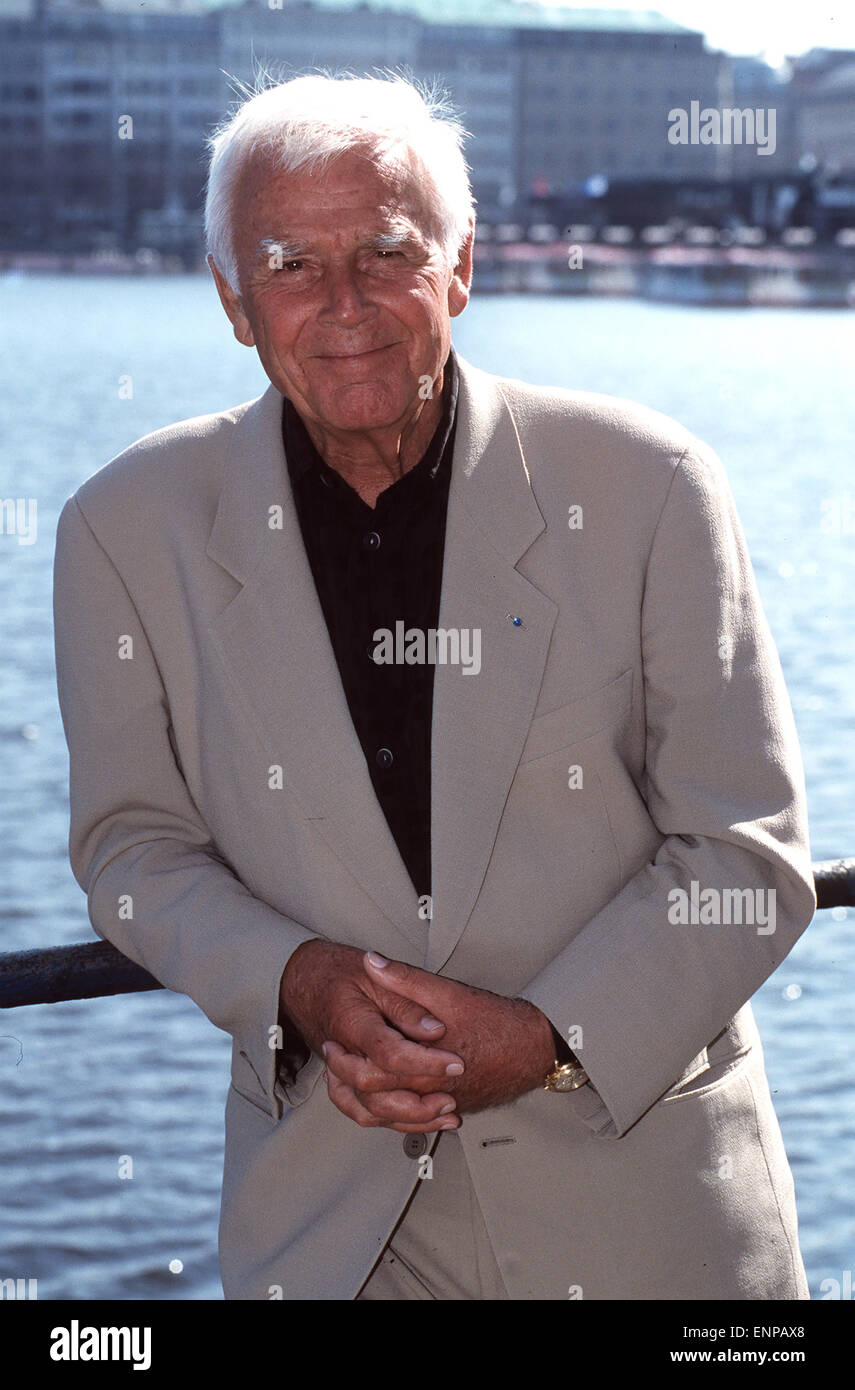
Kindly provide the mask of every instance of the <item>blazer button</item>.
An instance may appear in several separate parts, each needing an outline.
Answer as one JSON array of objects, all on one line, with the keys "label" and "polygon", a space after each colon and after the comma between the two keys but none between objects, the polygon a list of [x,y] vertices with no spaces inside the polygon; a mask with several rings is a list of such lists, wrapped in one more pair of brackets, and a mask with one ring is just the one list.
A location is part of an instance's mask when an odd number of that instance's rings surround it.
[{"label": "blazer button", "polygon": [[375,763],[382,769],[387,770],[392,766],[394,759],[392,752],[388,748],[384,747],[378,750],[375,755]]},{"label": "blazer button", "polygon": [[429,1146],[427,1135],[414,1133],[405,1136],[403,1142],[403,1149],[405,1154],[410,1158],[415,1160],[425,1154]]}]

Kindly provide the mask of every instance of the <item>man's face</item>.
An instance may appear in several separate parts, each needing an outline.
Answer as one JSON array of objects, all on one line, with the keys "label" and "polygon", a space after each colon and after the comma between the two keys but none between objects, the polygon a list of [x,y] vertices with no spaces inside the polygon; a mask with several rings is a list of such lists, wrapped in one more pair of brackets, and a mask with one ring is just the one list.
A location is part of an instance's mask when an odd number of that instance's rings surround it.
[{"label": "man's face", "polygon": [[436,381],[450,349],[450,318],[462,312],[468,300],[471,241],[454,271],[450,270],[429,231],[430,221],[412,173],[394,162],[348,152],[317,173],[283,173],[258,160],[249,162],[238,184],[234,204],[234,244],[241,294],[235,295],[212,266],[220,294],[239,341],[256,348],[268,376],[280,392],[291,399],[303,417],[333,431],[366,431],[403,425],[423,407],[429,383]]}]

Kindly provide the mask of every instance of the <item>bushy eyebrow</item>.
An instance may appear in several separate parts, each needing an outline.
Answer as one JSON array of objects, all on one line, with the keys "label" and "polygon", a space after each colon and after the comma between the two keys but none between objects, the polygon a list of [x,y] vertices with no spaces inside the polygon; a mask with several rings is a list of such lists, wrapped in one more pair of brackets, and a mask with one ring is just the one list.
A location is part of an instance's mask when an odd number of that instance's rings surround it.
[{"label": "bushy eyebrow", "polygon": [[385,232],[377,233],[368,239],[367,244],[370,249],[385,250],[395,250],[407,246],[420,245],[420,239],[415,231],[407,226]]},{"label": "bushy eyebrow", "polygon": [[259,243],[256,258],[257,262],[263,259],[269,260],[275,256],[284,261],[298,258],[306,253],[306,244],[295,241],[288,241],[284,239],[275,237],[265,237]]},{"label": "bushy eyebrow", "polygon": [[[295,259],[299,259],[309,254],[310,249],[307,243],[270,236],[261,239],[259,243],[256,258],[257,263],[265,260],[269,263],[274,256],[283,263]],[[379,232],[369,235],[362,244],[366,249],[381,250],[398,250],[408,246],[421,246],[421,239],[416,230],[409,226],[401,227]]]}]

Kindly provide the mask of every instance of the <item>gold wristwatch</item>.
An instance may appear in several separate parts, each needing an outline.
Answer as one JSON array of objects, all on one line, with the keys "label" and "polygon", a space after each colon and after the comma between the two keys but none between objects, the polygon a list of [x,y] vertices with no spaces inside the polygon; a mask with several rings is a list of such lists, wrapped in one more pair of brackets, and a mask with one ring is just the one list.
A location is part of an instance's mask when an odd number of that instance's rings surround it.
[{"label": "gold wristwatch", "polygon": [[545,1080],[544,1089],[557,1092],[566,1092],[576,1090],[589,1081],[587,1073],[577,1057],[556,1031],[551,1025],[556,1047],[556,1056],[554,1067]]},{"label": "gold wristwatch", "polygon": [[589,1081],[588,1075],[577,1059],[573,1062],[561,1063],[557,1061],[554,1068],[547,1077],[544,1085],[544,1089],[557,1092],[566,1092],[576,1090]]}]

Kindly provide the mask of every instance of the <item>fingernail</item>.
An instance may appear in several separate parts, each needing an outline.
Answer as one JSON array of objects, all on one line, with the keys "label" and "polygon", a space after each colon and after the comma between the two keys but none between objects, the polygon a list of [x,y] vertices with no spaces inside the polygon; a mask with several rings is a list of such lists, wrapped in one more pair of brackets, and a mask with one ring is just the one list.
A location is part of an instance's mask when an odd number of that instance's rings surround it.
[{"label": "fingernail", "polygon": [[451,1063],[446,1068],[446,1075],[461,1075],[464,1071],[464,1066],[460,1063]]},{"label": "fingernail", "polygon": [[321,1050],[322,1054],[326,1059],[327,1053],[327,1044],[326,1042],[322,1044]]},{"label": "fingernail", "polygon": [[381,969],[389,965],[389,961],[379,953],[375,951],[370,951],[368,954],[368,958],[371,964]]},{"label": "fingernail", "polygon": [[456,1122],[447,1122],[440,1126],[440,1130],[445,1130],[456,1129],[458,1126]]},{"label": "fingernail", "polygon": [[439,1113],[441,1115],[449,1113],[455,1109],[455,1102],[450,1102],[443,1107],[442,1107]]},{"label": "fingernail", "polygon": [[442,1022],[431,1016],[426,1016],[421,1021],[421,1026],[429,1030],[434,1031],[443,1027]]}]

